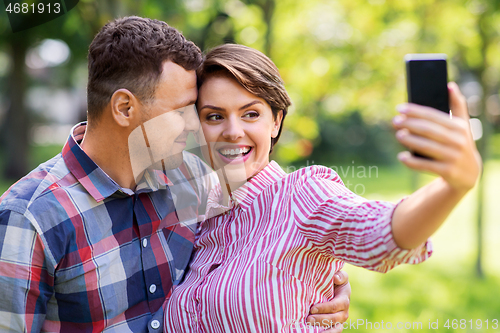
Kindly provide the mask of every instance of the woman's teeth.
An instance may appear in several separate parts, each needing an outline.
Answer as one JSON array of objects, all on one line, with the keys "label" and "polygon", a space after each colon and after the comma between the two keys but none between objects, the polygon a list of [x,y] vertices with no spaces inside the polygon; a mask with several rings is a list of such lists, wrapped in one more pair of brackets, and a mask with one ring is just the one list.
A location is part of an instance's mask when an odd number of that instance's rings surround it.
[{"label": "woman's teeth", "polygon": [[244,147],[246,148],[228,149],[222,149],[218,151],[227,158],[234,159],[235,159],[239,157],[248,153],[251,149],[250,147]]}]

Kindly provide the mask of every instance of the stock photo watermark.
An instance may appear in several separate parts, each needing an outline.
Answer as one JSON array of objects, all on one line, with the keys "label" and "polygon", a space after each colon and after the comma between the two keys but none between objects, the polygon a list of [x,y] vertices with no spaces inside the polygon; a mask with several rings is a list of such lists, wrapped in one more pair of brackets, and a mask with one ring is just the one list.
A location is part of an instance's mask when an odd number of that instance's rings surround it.
[{"label": "stock photo watermark", "polygon": [[65,14],[72,9],[78,4],[79,0],[2,0],[5,6],[5,10],[9,19],[10,25],[14,33],[29,29],[51,21]]},{"label": "stock photo watermark", "polygon": [[337,323],[325,319],[323,320],[312,324],[310,323],[295,322],[291,329],[297,330],[310,329],[315,327],[332,328],[338,328],[342,325],[344,330],[360,330],[358,329],[368,330],[436,330],[444,328],[455,330],[491,329],[495,330],[499,329],[499,319],[430,319],[426,322],[416,321],[400,321],[396,322],[380,320],[381,321],[372,321],[365,319],[350,320],[343,323]]},{"label": "stock photo watermark", "polygon": [[[366,190],[365,184],[363,184],[363,179],[378,178],[379,174],[378,167],[373,165],[368,166],[362,165],[357,165],[353,159],[350,165],[342,165],[338,166],[336,165],[326,166],[335,171],[340,177],[344,183],[347,188],[356,194],[361,196],[365,194]],[[285,167],[284,169],[287,173],[291,173],[303,168],[311,166],[316,164],[313,159],[311,162],[307,160],[305,165],[299,166],[301,167],[289,166]]]}]

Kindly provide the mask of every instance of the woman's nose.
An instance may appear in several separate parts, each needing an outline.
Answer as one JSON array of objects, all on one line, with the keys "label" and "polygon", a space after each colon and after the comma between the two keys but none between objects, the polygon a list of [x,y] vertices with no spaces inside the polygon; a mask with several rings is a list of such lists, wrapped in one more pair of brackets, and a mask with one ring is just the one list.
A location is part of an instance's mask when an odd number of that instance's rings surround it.
[{"label": "woman's nose", "polygon": [[228,117],[226,121],[225,122],[225,127],[223,131],[222,136],[227,140],[234,141],[244,136],[244,130],[240,121],[239,117],[235,116],[236,117]]}]

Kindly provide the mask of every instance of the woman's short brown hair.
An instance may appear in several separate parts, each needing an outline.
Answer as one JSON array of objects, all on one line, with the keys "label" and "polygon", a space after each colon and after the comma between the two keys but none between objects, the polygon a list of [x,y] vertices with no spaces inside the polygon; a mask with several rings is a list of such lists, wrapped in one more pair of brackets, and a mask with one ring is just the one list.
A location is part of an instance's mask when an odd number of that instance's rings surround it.
[{"label": "woman's short brown hair", "polygon": [[211,49],[206,55],[203,64],[197,69],[198,89],[209,77],[222,74],[231,76],[238,81],[245,89],[254,95],[263,99],[270,105],[275,120],[280,109],[283,113],[280,129],[277,136],[271,140],[271,152],[275,143],[277,142],[280,136],[284,119],[287,113],[287,109],[292,104],[284,86],[284,83],[275,64],[265,55],[261,52],[252,48],[237,44],[224,44]]}]

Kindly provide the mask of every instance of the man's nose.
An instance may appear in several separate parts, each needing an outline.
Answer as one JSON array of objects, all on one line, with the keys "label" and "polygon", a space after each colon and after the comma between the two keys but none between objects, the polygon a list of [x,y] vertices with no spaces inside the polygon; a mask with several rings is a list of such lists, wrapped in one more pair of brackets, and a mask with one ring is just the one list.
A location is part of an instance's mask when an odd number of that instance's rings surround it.
[{"label": "man's nose", "polygon": [[184,130],[187,131],[198,131],[200,127],[200,123],[198,115],[196,109],[195,105],[191,105],[187,107],[186,108],[183,117],[185,122],[185,126]]},{"label": "man's nose", "polygon": [[240,119],[238,116],[229,116],[225,122],[225,127],[223,131],[222,136],[227,140],[234,141],[244,136],[245,135],[243,127],[241,126]]}]

